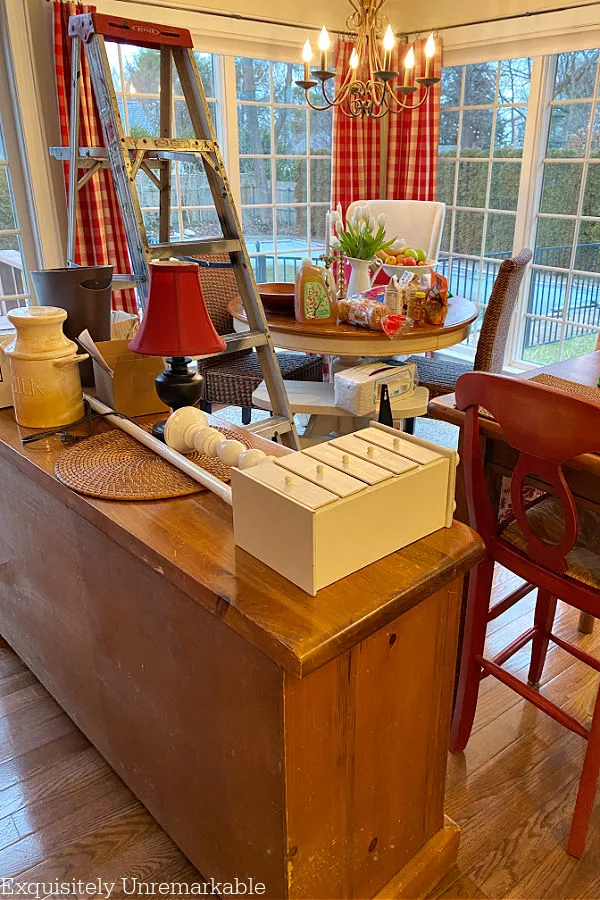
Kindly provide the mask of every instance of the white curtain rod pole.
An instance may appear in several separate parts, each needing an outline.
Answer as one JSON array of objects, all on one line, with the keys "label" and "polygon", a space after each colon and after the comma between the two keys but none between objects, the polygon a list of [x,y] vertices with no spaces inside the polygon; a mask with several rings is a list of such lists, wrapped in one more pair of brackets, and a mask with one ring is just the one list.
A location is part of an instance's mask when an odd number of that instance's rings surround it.
[{"label": "white curtain rod pole", "polygon": [[216,494],[228,505],[232,506],[232,493],[230,487],[176,451],[170,448],[151,434],[130,420],[114,414],[114,410],[102,403],[94,397],[84,393],[84,398],[89,404],[92,409],[101,414],[110,422],[150,449],[184,473]]}]

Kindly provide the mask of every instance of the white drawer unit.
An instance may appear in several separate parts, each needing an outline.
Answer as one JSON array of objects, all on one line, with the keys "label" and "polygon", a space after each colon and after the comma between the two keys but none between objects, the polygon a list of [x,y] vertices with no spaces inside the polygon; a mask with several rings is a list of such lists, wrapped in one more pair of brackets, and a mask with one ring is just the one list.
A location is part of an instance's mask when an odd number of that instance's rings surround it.
[{"label": "white drawer unit", "polygon": [[[231,469],[235,543],[313,596],[322,588],[443,527],[449,527],[452,521],[457,454],[453,451],[379,424],[374,424],[360,432],[266,461],[250,469]],[[367,453],[370,445],[375,453]]]}]

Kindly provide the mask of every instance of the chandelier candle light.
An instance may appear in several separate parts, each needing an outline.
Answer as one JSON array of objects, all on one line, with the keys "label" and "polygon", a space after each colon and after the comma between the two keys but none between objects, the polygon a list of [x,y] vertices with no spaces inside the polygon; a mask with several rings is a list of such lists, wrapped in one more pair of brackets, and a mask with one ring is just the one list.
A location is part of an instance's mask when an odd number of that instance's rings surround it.
[{"label": "chandelier candle light", "polygon": [[[419,101],[410,106],[400,95],[410,95],[419,89],[414,83],[415,53],[411,45],[405,56],[403,84],[392,85],[399,73],[392,70],[392,52],[396,42],[393,30],[381,10],[385,0],[360,0],[360,5],[350,0],[355,11],[347,18],[347,27],[354,37],[354,45],[346,71],[339,72],[339,89],[329,95],[325,83],[336,76],[336,72],[328,69],[328,52],[332,43],[324,25],[317,40],[320,53],[319,68],[309,69],[313,54],[309,38],[305,42],[302,52],[304,67],[304,79],[295,83],[305,91],[307,103],[312,109],[321,110],[337,107],[348,117],[357,118],[369,117],[378,119],[390,112],[398,113],[406,109],[417,109],[426,101],[431,87],[441,79],[432,76],[436,47],[433,32],[425,43],[425,75],[415,80],[425,89]],[[317,87],[321,84],[319,100],[325,100],[324,106],[311,100],[310,90]],[[361,79],[357,76],[360,67]]]}]

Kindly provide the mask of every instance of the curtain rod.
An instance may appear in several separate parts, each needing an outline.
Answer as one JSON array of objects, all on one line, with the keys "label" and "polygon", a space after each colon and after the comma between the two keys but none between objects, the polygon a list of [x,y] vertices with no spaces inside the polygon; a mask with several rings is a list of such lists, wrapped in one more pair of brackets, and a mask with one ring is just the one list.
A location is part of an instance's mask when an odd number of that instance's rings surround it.
[{"label": "curtain rod", "polygon": [[[592,2],[584,2],[543,9],[536,11],[530,11],[491,18],[475,20],[433,28],[429,27],[408,32],[396,32],[397,37],[407,37],[431,32],[440,33],[465,27],[510,21],[556,13],[564,12],[587,7],[600,6],[600,0],[592,0]],[[275,20],[239,13],[216,11],[179,3],[160,4],[160,8],[189,12],[194,12],[213,17],[230,19],[304,30],[318,29],[318,26],[280,20]],[[122,4],[133,3],[137,5],[159,8],[152,0],[121,0]],[[348,30],[329,28],[330,33],[343,37],[348,36]]]}]

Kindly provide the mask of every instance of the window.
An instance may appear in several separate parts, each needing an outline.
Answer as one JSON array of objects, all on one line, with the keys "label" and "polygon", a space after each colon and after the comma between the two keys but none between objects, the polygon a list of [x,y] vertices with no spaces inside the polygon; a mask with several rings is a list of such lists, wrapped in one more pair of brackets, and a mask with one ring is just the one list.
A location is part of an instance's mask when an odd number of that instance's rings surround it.
[{"label": "window", "polygon": [[302,67],[294,64],[242,57],[235,59],[236,90],[238,105],[238,138],[242,225],[258,281],[292,281],[301,258],[310,254],[315,260],[324,249],[325,218],[330,202],[332,135],[332,112],[315,112],[307,108],[302,91],[293,82],[303,77]]},{"label": "window", "polygon": [[1,121],[0,119],[0,315],[5,315],[11,309],[24,305],[28,298],[27,279],[21,246],[21,236],[13,194],[12,185]]},{"label": "window", "polygon": [[442,75],[438,189],[438,199],[448,204],[440,255],[440,271],[448,277],[451,291],[480,303],[479,324],[472,329],[468,343],[475,347],[486,303],[501,260],[512,255],[531,73],[532,59],[522,58],[445,68]]},{"label": "window", "polygon": [[[106,43],[124,130],[134,136],[159,136],[160,96],[159,92],[160,52],[156,49]],[[173,161],[171,181],[171,241],[201,239],[222,233],[202,162],[181,163]],[[156,243],[159,239],[159,190],[144,173],[140,172],[135,179],[149,242]],[[196,59],[213,120],[218,131],[218,116],[216,59],[212,54],[195,52]],[[194,134],[177,74],[173,66],[173,108],[174,138],[193,138]]]},{"label": "window", "polygon": [[534,223],[534,262],[529,288],[525,317],[520,337],[519,355],[523,360],[542,365],[595,350],[600,328],[600,105],[598,76],[599,50],[586,50],[562,54],[554,58],[550,70],[550,97],[543,150],[541,186]]}]

